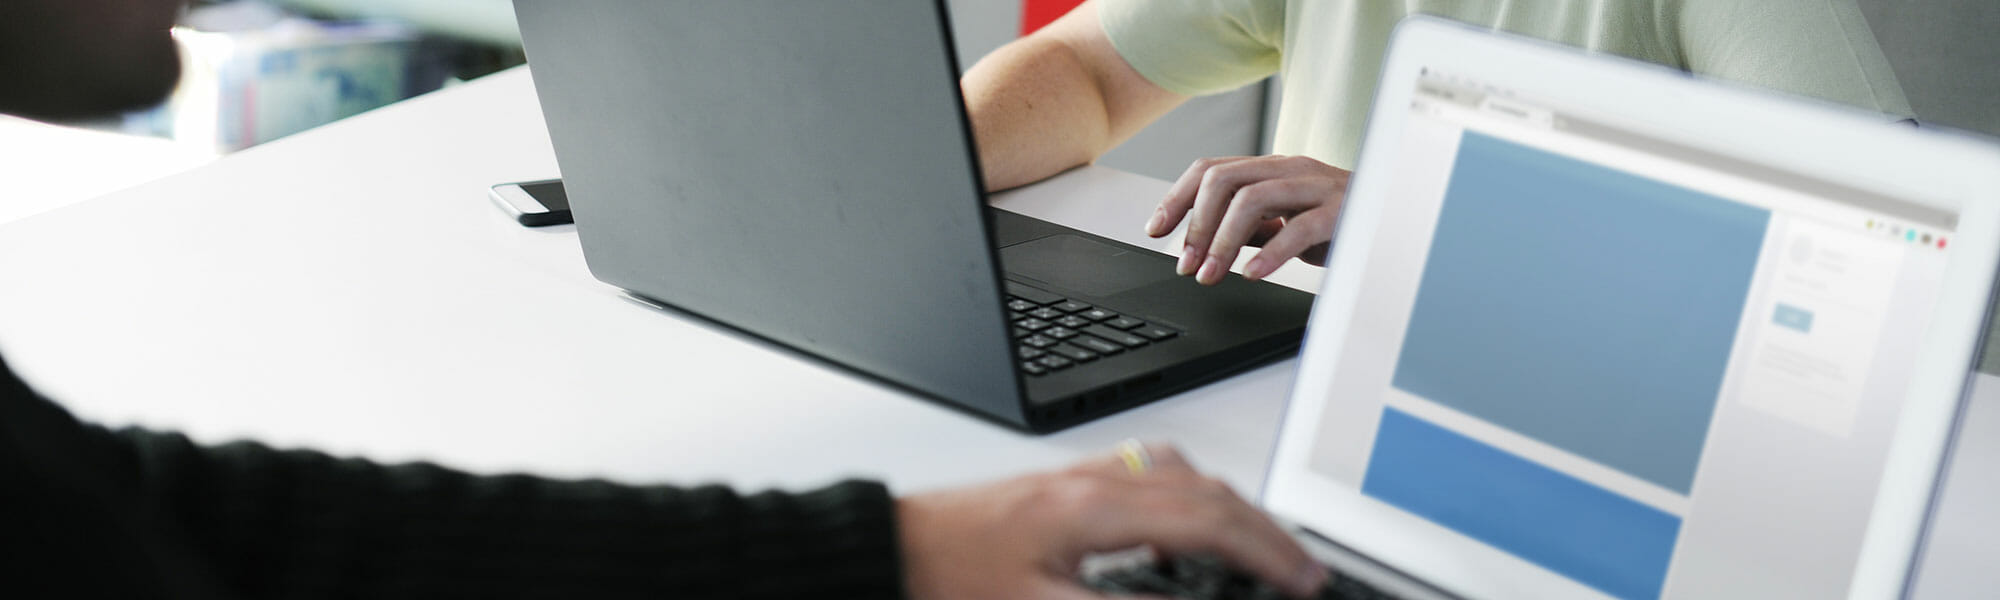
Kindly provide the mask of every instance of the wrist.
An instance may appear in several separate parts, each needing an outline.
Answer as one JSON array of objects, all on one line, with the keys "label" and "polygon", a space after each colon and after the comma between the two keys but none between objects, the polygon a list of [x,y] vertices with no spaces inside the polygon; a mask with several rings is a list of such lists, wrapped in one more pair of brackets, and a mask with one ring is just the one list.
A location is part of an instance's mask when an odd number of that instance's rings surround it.
[{"label": "wrist", "polygon": [[894,506],[902,582],[906,597],[914,600],[938,598],[934,563],[938,549],[930,545],[927,540],[933,528],[932,521],[932,511],[923,497],[902,497],[894,499]]}]

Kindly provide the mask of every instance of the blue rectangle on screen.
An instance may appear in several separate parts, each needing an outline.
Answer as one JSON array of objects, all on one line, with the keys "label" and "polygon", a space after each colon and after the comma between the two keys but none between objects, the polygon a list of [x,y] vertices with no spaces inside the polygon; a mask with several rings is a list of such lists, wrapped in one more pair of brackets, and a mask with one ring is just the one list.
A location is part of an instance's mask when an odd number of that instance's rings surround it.
[{"label": "blue rectangle on screen", "polygon": [[1773,320],[1775,324],[1796,330],[1803,333],[1810,333],[1813,316],[1812,312],[1798,307],[1778,302],[1774,311]]},{"label": "blue rectangle on screen", "polygon": [[1682,493],[1689,493],[1764,239],[1769,213],[1764,209],[1469,131],[1462,137],[1393,379],[1395,387]]},{"label": "blue rectangle on screen", "polygon": [[1658,598],[1681,524],[1680,518],[1389,407],[1385,409],[1362,485],[1364,493],[1608,594],[1623,598]]}]

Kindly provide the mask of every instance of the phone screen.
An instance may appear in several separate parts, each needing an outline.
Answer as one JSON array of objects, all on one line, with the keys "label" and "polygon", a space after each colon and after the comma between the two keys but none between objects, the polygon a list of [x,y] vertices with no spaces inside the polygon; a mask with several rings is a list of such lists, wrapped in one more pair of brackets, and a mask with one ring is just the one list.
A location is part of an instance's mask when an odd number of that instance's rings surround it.
[{"label": "phone screen", "polygon": [[520,185],[521,189],[552,212],[570,210],[563,183],[559,180],[540,182],[528,183]]}]

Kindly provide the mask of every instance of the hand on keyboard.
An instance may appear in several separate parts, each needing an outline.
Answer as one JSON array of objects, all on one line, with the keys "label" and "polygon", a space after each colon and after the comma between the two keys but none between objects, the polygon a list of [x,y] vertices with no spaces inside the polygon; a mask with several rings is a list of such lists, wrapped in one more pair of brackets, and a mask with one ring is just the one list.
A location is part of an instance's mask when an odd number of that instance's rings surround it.
[{"label": "hand on keyboard", "polygon": [[1104,457],[1057,472],[1031,475],[980,487],[905,497],[896,502],[908,594],[917,599],[1018,598],[1100,598],[1080,584],[1079,566],[1086,555],[1146,545],[1168,553],[1209,555],[1304,598],[1323,584],[1326,574],[1299,545],[1265,515],[1216,480],[1201,476],[1171,448],[1148,446],[1149,466],[1130,467],[1124,458]]}]

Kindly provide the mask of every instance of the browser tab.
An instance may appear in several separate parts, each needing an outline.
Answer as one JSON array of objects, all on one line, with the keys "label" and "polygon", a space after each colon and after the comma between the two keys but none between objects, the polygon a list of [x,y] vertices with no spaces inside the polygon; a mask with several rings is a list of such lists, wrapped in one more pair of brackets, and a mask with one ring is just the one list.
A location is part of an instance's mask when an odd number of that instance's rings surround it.
[{"label": "browser tab", "polygon": [[1480,102],[1479,110],[1483,112],[1513,118],[1544,128],[1551,127],[1553,122],[1553,112],[1545,108],[1536,107],[1494,96],[1488,95]]}]

